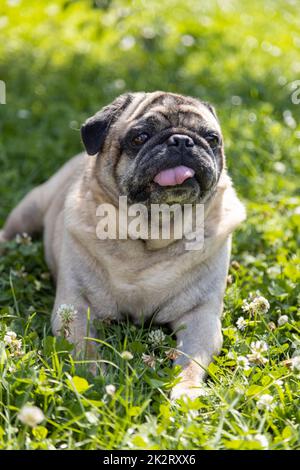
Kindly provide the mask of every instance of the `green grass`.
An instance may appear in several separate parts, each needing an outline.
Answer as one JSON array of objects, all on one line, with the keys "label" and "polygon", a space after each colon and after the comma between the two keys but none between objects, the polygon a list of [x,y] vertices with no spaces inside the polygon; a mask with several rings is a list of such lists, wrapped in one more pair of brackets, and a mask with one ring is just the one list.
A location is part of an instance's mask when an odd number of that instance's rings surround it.
[{"label": "green grass", "polygon": [[[82,121],[123,91],[163,89],[196,96],[212,102],[216,107],[224,130],[228,167],[239,194],[247,206],[248,220],[234,235],[233,262],[226,294],[223,327],[225,341],[222,353],[210,367],[205,395],[193,402],[170,403],[167,393],[177,376],[166,353],[175,343],[167,330],[164,343],[152,350],[147,328],[137,328],[128,322],[115,325],[98,325],[102,359],[108,362],[106,375],[93,377],[83,364],[74,364],[67,341],[52,338],[49,321],[54,295],[54,288],[44,261],[41,242],[14,241],[7,245],[0,261],[0,444],[2,449],[121,449],[134,448],[179,449],[300,449],[299,410],[300,375],[288,365],[292,356],[300,354],[299,235],[299,194],[300,106],[291,102],[292,82],[299,79],[299,49],[298,8],[296,2],[279,0],[215,2],[192,0],[186,3],[178,0],[142,2],[110,1],[76,1],[2,2],[0,8],[0,79],[7,83],[7,105],[0,105],[0,199],[0,226],[12,207],[30,188],[46,179],[68,158],[81,149],[79,128]],[[269,344],[264,356],[269,361],[244,369],[236,358],[250,354],[250,344],[258,339]],[[243,301],[256,290],[269,300],[270,308],[266,314],[252,317],[242,310]],[[19,410],[27,403],[35,404],[43,411],[45,418],[36,428],[26,427],[18,418]],[[3,340],[7,331],[14,331],[22,342],[19,355]],[[142,353],[156,355],[155,367],[149,367],[142,360]],[[266,394],[274,397],[270,409],[260,407],[261,397]],[[246,317],[247,325],[243,332],[235,325],[240,316]],[[120,355],[126,349],[133,354],[132,360],[124,360]],[[105,386],[111,384],[117,388],[113,396],[106,393]],[[287,314],[288,322],[278,327],[278,317]]]}]

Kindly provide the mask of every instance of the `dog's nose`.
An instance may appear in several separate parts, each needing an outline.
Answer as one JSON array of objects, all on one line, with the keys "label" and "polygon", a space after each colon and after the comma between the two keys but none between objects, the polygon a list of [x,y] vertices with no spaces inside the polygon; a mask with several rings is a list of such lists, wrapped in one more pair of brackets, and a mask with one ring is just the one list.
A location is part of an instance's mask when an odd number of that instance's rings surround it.
[{"label": "dog's nose", "polygon": [[175,146],[181,149],[185,148],[186,147],[192,147],[194,146],[194,142],[192,138],[186,135],[178,134],[174,134],[168,138],[167,143],[168,146]]}]

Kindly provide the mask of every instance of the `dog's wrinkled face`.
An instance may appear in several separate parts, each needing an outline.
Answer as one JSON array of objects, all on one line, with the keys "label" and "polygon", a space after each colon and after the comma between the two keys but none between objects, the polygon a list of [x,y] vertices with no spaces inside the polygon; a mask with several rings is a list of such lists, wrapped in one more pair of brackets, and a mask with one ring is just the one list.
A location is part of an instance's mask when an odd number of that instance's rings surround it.
[{"label": "dog's wrinkled face", "polygon": [[99,163],[98,168],[101,173],[98,178],[101,183],[110,185],[116,194],[128,196],[129,202],[180,204],[202,202],[206,200],[215,188],[224,164],[224,158],[221,131],[213,109],[208,105],[194,98],[162,92],[140,93],[123,95],[86,122],[82,129],[82,138],[89,154],[99,154]]}]

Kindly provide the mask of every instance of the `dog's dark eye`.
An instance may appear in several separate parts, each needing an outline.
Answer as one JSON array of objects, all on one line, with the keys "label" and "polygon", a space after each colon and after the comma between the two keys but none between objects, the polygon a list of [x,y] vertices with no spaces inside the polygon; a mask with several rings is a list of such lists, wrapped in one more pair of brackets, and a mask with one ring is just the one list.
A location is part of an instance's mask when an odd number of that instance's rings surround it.
[{"label": "dog's dark eye", "polygon": [[142,133],[136,136],[132,139],[132,143],[137,146],[141,146],[142,145],[149,139],[149,135],[146,133]]},{"label": "dog's dark eye", "polygon": [[218,146],[220,142],[220,139],[218,135],[214,133],[211,133],[207,135],[206,134],[205,138],[208,143],[212,149]]}]

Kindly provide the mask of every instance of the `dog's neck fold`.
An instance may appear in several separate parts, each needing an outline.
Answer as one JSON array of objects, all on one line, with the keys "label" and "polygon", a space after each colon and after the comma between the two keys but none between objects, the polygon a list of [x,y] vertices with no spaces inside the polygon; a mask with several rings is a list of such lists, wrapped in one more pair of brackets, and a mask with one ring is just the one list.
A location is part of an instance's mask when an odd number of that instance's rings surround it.
[{"label": "dog's neck fold", "polygon": [[[214,193],[209,200],[204,203],[204,246],[209,240],[224,241],[245,218],[245,210],[243,205],[239,200],[233,188],[231,180],[224,169],[221,175],[218,184]],[[111,204],[115,209],[115,219],[110,222],[116,226],[116,239],[120,240],[120,232],[122,230],[124,242],[124,227],[119,227],[119,210],[118,197],[100,185],[95,173],[95,161],[89,159],[81,185],[81,200],[84,199],[85,214],[89,228],[88,232],[94,232],[96,236],[96,226],[99,220],[96,215],[97,209],[101,204]],[[161,229],[155,231],[160,235],[153,238],[151,235],[151,218],[147,215],[148,219],[143,221],[143,226],[148,225],[148,230],[138,236],[132,236],[130,232],[130,222],[132,222],[132,217],[127,217],[127,231],[126,238],[143,240],[146,250],[155,251],[166,248],[174,244],[186,243],[186,239],[180,240],[174,236],[176,229],[176,224],[171,218],[170,229],[170,236],[163,239]],[[144,218],[141,215],[140,220]]]}]

